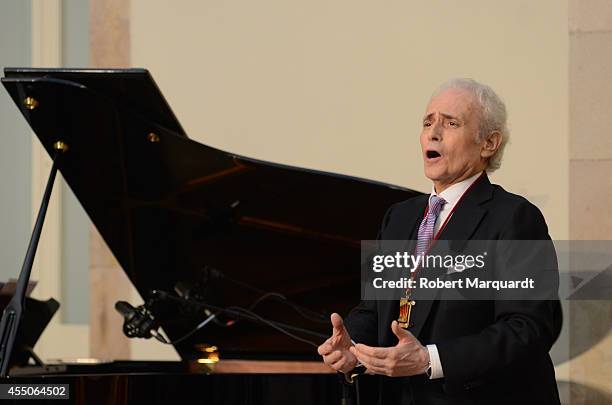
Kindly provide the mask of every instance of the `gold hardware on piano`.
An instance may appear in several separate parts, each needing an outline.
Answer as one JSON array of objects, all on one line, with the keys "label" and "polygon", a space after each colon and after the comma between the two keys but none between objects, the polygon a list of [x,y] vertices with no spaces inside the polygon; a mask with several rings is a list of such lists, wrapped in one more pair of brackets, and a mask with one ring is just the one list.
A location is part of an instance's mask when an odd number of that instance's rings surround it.
[{"label": "gold hardware on piano", "polygon": [[39,104],[37,100],[32,97],[28,97],[24,99],[23,103],[25,107],[29,110],[34,110]]},{"label": "gold hardware on piano", "polygon": [[147,140],[152,143],[158,143],[160,140],[159,136],[153,132],[150,132],[147,136]]},{"label": "gold hardware on piano", "polygon": [[53,144],[53,148],[55,151],[62,152],[66,152],[69,148],[67,144],[65,142],[61,141],[57,141]]}]

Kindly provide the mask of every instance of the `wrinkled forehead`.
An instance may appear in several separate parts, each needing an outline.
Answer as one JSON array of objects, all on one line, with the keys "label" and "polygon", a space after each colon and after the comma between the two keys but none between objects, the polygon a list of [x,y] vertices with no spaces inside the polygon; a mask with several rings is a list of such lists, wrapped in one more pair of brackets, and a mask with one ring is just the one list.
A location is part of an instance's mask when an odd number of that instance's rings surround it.
[{"label": "wrinkled forehead", "polygon": [[433,96],[426,108],[425,117],[438,113],[448,115],[466,120],[472,117],[476,117],[479,112],[480,108],[479,104],[474,94],[469,90],[458,88],[448,88]]}]

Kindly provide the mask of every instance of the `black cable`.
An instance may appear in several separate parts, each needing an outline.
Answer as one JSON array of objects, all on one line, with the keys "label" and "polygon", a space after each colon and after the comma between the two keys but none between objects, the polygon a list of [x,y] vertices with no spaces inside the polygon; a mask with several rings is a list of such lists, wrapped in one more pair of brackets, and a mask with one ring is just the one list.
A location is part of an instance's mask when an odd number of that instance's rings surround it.
[{"label": "black cable", "polygon": [[282,294],[274,292],[267,292],[257,287],[228,276],[221,271],[210,267],[205,268],[210,272],[214,272],[218,278],[222,278],[228,281],[244,288],[249,289],[262,295],[259,300],[263,301],[263,297],[268,296],[275,296],[282,300],[286,304],[288,305],[305,318],[314,322],[321,323],[328,323],[327,317],[314,311],[304,308],[290,300]]},{"label": "black cable", "polygon": [[[329,322],[327,318],[313,311],[306,309],[302,308],[288,300],[285,296],[279,293],[274,292],[266,293],[257,299],[248,309],[252,311],[258,304],[264,301],[269,298],[276,298],[280,300],[280,302],[284,303],[294,310],[304,318],[313,322],[322,323],[327,323]],[[312,312],[311,314],[307,314],[306,311]]]},{"label": "black cable", "polygon": [[[231,310],[254,317],[261,322],[294,339],[310,345],[316,348],[319,345],[307,339],[299,337],[270,321],[247,309],[241,307],[233,306],[225,309],[231,311]],[[211,314],[208,318],[186,334],[173,341],[169,341],[162,336],[160,340],[156,335],[156,339],[165,344],[170,344],[174,345],[183,341],[208,324],[218,314]]]},{"label": "black cable", "polygon": [[216,317],[217,314],[212,314],[207,317],[204,321],[199,324],[193,329],[186,334],[175,340],[171,341],[164,339],[166,341],[162,341],[159,339],[162,343],[174,345],[179,343],[185,340],[191,336],[196,332],[201,329],[205,326]]},{"label": "black cable", "polygon": [[269,298],[279,298],[282,300],[286,299],[282,294],[273,292],[269,292],[271,293],[266,293],[261,296],[252,303],[248,308],[248,309],[252,311],[258,304],[264,301]]},{"label": "black cable", "polygon": [[294,339],[310,345],[316,348],[318,348],[319,345],[311,341],[293,334],[277,325],[274,322],[266,320],[266,319],[251,311],[238,307],[228,307],[228,309],[232,309],[242,311],[246,312],[245,313],[255,317],[260,321]]},{"label": "black cable", "polygon": [[[294,303],[289,300],[283,295],[278,293],[272,292],[273,293],[268,293],[261,297],[260,298],[257,303],[261,302],[266,295],[270,296],[270,298],[276,297],[280,299],[280,301],[287,305],[294,310],[304,318],[313,322],[326,324],[330,321],[324,316],[316,312],[300,306]],[[310,311],[310,314],[306,313]]]},{"label": "black cable", "polygon": [[[295,335],[287,330],[288,329],[315,336],[323,339],[327,336],[322,334],[305,329],[275,321],[271,321],[264,318],[252,311],[248,309],[236,306],[224,308],[214,306],[214,305],[188,301],[188,304],[195,304],[201,307],[208,307],[217,312],[201,323],[195,328],[179,338],[171,342],[159,340],[163,343],[171,344],[175,344],[184,340],[203,327],[211,320],[219,314],[224,313],[231,316],[233,311],[233,313],[248,319],[248,317],[254,318],[259,321],[294,339],[310,345],[314,347],[319,347],[316,343],[307,339]],[[175,297],[169,294],[165,297],[178,301],[183,302],[187,301],[181,297]]]}]

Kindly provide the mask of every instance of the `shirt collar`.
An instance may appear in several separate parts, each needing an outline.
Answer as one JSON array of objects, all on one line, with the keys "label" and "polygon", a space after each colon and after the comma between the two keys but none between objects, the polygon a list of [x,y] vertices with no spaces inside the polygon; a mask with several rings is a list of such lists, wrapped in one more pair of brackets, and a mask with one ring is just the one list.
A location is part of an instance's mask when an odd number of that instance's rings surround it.
[{"label": "shirt collar", "polygon": [[433,196],[438,196],[442,198],[446,201],[444,208],[447,209],[453,207],[458,202],[461,197],[474,182],[481,176],[482,172],[479,172],[471,177],[460,182],[452,185],[447,188],[439,194],[435,192],[435,186],[432,185],[432,192],[429,198],[430,201]]}]

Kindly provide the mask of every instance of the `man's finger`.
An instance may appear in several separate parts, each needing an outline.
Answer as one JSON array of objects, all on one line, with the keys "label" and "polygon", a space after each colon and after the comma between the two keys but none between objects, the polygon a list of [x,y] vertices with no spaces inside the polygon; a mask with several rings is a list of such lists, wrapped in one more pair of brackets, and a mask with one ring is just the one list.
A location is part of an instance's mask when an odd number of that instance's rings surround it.
[{"label": "man's finger", "polygon": [[393,332],[400,342],[405,343],[409,342],[410,341],[416,340],[416,339],[412,333],[399,326],[398,322],[394,320],[391,325],[392,332]]},{"label": "man's finger", "polygon": [[339,314],[335,313],[334,312],[331,316],[331,321],[333,329],[333,335],[338,335],[344,332],[344,323],[342,318]]},{"label": "man's finger", "polygon": [[388,357],[389,353],[393,348],[389,348],[373,347],[363,344],[357,343],[354,347],[357,351],[364,354],[372,357],[381,359]]},{"label": "man's finger", "polygon": [[367,374],[371,374],[388,375],[387,369],[385,368],[376,366],[362,362],[362,365],[366,367],[366,372]]},{"label": "man's finger", "polygon": [[331,345],[329,343],[325,342],[317,348],[317,351],[319,355],[323,356],[327,355],[333,351],[333,349]]},{"label": "man's finger", "polygon": [[331,364],[334,369],[339,370],[341,371],[346,365],[346,358],[342,358],[337,361]]},{"label": "man's finger", "polygon": [[332,364],[338,361],[343,358],[343,353],[340,351],[334,351],[325,357],[325,361],[330,364]]},{"label": "man's finger", "polygon": [[330,353],[334,348],[333,342],[331,337],[330,337],[317,348],[317,352],[321,355],[325,355]]},{"label": "man's finger", "polygon": [[384,359],[378,358],[365,353],[360,351],[354,346],[349,349],[349,350],[362,364],[366,365],[366,364],[377,367],[384,367],[386,363]]}]

